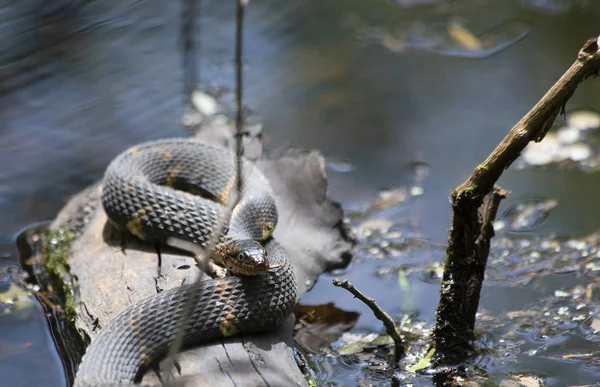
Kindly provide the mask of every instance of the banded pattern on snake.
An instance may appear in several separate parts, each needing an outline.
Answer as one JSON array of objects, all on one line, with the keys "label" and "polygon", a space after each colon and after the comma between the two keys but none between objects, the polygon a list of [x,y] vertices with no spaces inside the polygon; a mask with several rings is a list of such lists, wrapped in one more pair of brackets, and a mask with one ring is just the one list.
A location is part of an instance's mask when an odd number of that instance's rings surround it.
[{"label": "banded pattern on snake", "polygon": [[[213,251],[213,259],[238,275],[204,281],[190,320],[185,330],[184,342],[188,346],[235,335],[273,330],[290,314],[296,301],[296,285],[291,264],[285,251],[271,236],[277,221],[275,201],[268,180],[248,162],[243,163],[244,190],[235,208],[230,213],[227,207],[233,200],[236,183],[234,155],[229,151],[192,139],[168,139],[150,142],[133,147],[119,155],[108,167],[103,180],[102,203],[111,223],[121,230],[127,231],[147,242],[174,245],[173,240],[205,246],[222,216],[232,215],[227,230]],[[76,376],[75,386],[125,385],[138,382],[145,371],[165,354],[177,331],[190,286],[185,286],[165,291],[125,309],[104,327],[88,348]]]}]

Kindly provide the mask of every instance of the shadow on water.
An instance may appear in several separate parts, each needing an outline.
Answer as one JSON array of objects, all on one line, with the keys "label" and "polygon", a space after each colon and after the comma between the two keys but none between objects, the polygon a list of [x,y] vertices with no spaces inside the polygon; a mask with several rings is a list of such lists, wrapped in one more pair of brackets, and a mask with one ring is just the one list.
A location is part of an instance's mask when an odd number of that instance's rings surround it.
[{"label": "shadow on water", "polygon": [[[270,0],[250,4],[246,26],[246,102],[264,121],[271,152],[317,148],[327,156],[331,196],[341,200],[362,240],[355,261],[342,275],[377,300],[396,320],[408,315],[425,333],[432,323],[438,298],[439,276],[450,213],[446,196],[494,147],[508,130],[539,98],[572,61],[584,40],[599,33],[600,3],[574,0],[500,1],[410,1],[306,0],[287,4]],[[179,8],[177,2],[98,0],[64,12],[59,9],[36,16],[44,29],[24,28],[12,55],[0,56],[0,214],[0,253],[2,294],[20,289],[19,298],[32,300],[27,313],[7,313],[0,321],[0,373],[9,386],[64,386],[71,366],[56,345],[65,322],[21,285],[23,278],[12,236],[26,224],[53,217],[70,196],[100,177],[109,160],[126,147],[147,139],[186,135],[180,121],[183,108],[181,65],[177,42]],[[570,268],[559,256],[527,250],[550,232],[565,235],[589,233],[599,227],[600,207],[595,203],[600,182],[595,172],[551,167],[508,170],[500,183],[512,192],[510,199],[542,197],[557,201],[558,205],[538,219],[529,235],[517,235],[505,230],[494,250],[481,307],[482,348],[500,355],[481,356],[475,368],[485,368],[494,381],[511,372],[542,376],[546,385],[591,384],[598,380],[597,357],[584,357],[598,340],[585,315],[575,324],[564,316],[579,316],[573,302],[586,312],[596,299],[592,268],[551,271],[550,263]],[[233,4],[204,0],[200,16],[201,83],[226,94],[233,84]],[[329,346],[306,354],[315,380],[328,385],[387,384],[390,376],[377,367],[386,358],[359,355],[333,356],[346,342],[343,336]],[[334,289],[326,275],[301,302],[308,305],[334,303],[338,308],[361,313],[350,332],[358,337],[380,332],[380,324],[365,307],[339,289]],[[580,88],[567,107],[591,108],[600,106],[600,86],[594,80]],[[571,258],[589,265],[568,242],[560,242],[561,252],[573,250]],[[422,375],[411,382],[429,386],[430,376]],[[37,35],[46,38],[36,42],[39,53],[27,51]],[[373,203],[391,203],[397,203],[372,210]],[[514,205],[505,204],[508,215],[515,215]],[[415,163],[427,165],[424,177]],[[13,12],[25,21],[34,16]],[[529,262],[525,268],[516,265],[522,260]]]}]

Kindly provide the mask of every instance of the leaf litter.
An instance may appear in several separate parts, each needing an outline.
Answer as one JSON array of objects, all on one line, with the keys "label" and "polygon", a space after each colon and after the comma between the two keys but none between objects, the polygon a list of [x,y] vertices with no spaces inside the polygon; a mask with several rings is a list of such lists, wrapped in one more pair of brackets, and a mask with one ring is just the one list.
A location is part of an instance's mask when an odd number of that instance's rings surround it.
[{"label": "leaf litter", "polygon": [[[540,386],[557,378],[531,372],[530,368],[521,368],[523,358],[543,359],[581,364],[600,374],[600,351],[596,350],[596,343],[600,338],[600,310],[597,306],[600,299],[600,280],[596,279],[600,270],[600,232],[578,237],[550,234],[542,235],[514,232],[531,230],[543,222],[558,204],[555,199],[542,197],[520,198],[511,204],[495,223],[496,235],[492,242],[484,288],[515,288],[527,292],[533,280],[555,275],[566,275],[577,278],[576,285],[558,287],[533,300],[522,309],[509,309],[501,313],[493,313],[482,306],[478,315],[476,347],[479,355],[466,366],[467,376],[474,380],[506,386]],[[399,287],[410,287],[413,273],[421,282],[438,284],[442,276],[445,246],[439,246],[423,238],[414,230],[410,210],[418,196],[410,195],[410,188],[399,187],[384,191],[361,211],[350,214],[350,223],[358,241],[354,264],[358,266],[363,262],[376,260],[382,262],[373,274],[383,279],[396,275]],[[374,385],[385,385],[391,375],[399,376],[403,383],[419,385],[431,380],[427,371],[430,355],[430,336],[434,322],[421,320],[417,315],[396,316],[397,325],[408,344],[407,355],[398,368],[390,367],[390,355],[393,345],[383,329],[376,331],[357,330],[350,325],[339,331],[336,339],[330,340],[319,349],[317,357],[326,363],[335,359],[348,368],[355,369],[362,379]]]}]

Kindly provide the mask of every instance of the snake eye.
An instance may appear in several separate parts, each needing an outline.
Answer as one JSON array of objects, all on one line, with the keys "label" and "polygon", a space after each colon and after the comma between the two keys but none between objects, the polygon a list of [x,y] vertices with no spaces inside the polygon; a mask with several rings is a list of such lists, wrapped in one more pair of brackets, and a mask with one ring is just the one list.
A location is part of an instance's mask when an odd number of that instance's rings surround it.
[{"label": "snake eye", "polygon": [[237,258],[238,258],[239,261],[243,261],[245,258],[245,254],[243,253],[239,253]]}]

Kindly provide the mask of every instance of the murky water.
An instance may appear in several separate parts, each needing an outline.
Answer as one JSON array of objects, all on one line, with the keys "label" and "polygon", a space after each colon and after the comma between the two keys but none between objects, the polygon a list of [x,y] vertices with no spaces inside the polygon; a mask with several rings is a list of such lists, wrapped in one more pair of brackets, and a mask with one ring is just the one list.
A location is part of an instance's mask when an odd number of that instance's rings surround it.
[{"label": "murky water", "polygon": [[[587,38],[599,35],[600,3],[592,1],[546,0],[369,1],[347,0],[280,2],[267,0],[250,4],[246,26],[246,102],[264,120],[270,149],[291,147],[319,149],[329,158],[330,192],[350,212],[362,212],[384,188],[419,186],[424,193],[383,214],[391,223],[403,223],[403,231],[424,243],[404,254],[376,260],[368,249],[343,275],[376,299],[394,318],[409,313],[415,318],[432,323],[438,298],[437,280],[426,281],[417,273],[407,274],[408,289],[400,287],[397,273],[377,277],[378,269],[441,262],[450,215],[447,197],[573,61],[579,48]],[[179,121],[183,111],[182,80],[177,38],[178,2],[99,0],[91,2],[72,19],[48,19],[46,27],[55,32],[44,42],[48,48],[20,62],[11,78],[0,78],[0,215],[0,257],[3,285],[19,277],[14,235],[29,223],[53,217],[70,196],[100,177],[109,160],[129,145],[152,138],[186,135]],[[600,181],[595,173],[553,167],[507,171],[500,184],[512,192],[509,201],[542,195],[559,203],[535,229],[536,233],[582,234],[594,231],[600,224],[600,206],[596,205]],[[66,374],[41,304],[35,303],[30,314],[18,318],[10,314],[0,318],[0,373],[10,386],[64,386]],[[213,89],[232,87],[232,74],[233,6],[217,1],[204,1],[199,18],[201,27],[200,76],[202,84]],[[540,277],[516,286],[492,283],[485,287],[481,308],[496,316],[511,310],[526,309],[558,289],[569,289],[588,280],[569,273]],[[591,384],[600,378],[597,367],[554,357],[518,356],[518,361],[503,365],[490,360],[489,373],[532,372],[547,376],[546,385]],[[337,307],[362,313],[353,331],[380,332],[380,324],[364,306],[331,284],[325,275],[302,301],[306,304],[335,302]],[[315,354],[316,380],[354,386],[361,379],[385,385],[386,378],[363,376],[360,362]],[[600,83],[596,80],[582,85],[567,107],[600,110]],[[568,331],[562,344],[576,352],[591,351],[589,332]],[[490,329],[494,344],[506,331]],[[519,333],[529,347],[537,347],[535,339]]]}]

